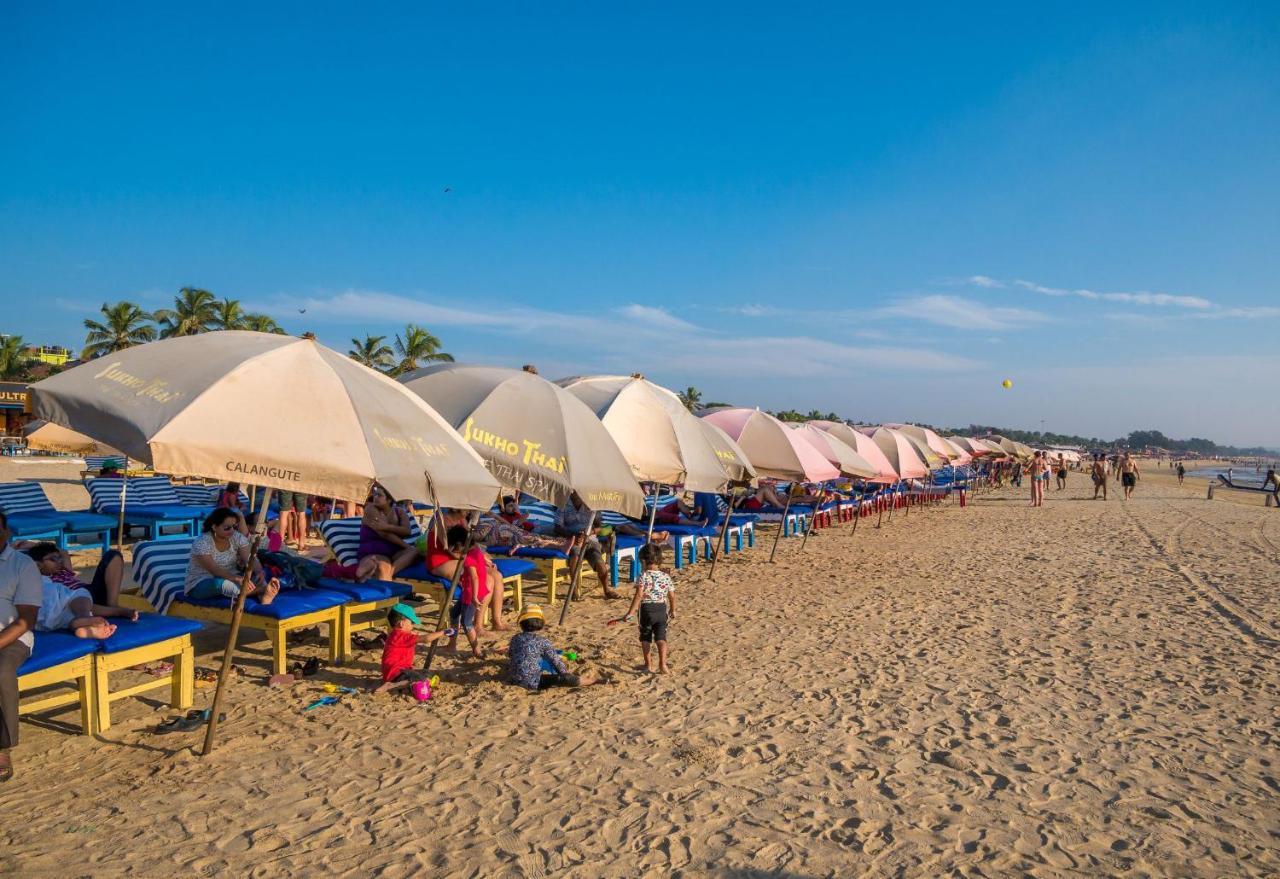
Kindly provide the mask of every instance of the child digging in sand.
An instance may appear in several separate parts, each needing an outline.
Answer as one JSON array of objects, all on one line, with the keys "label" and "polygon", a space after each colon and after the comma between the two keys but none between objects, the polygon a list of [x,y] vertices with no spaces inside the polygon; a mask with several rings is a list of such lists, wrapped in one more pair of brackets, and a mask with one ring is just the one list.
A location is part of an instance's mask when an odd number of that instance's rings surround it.
[{"label": "child digging in sand", "polygon": [[508,647],[508,681],[532,691],[537,691],[557,686],[578,687],[593,685],[600,682],[596,676],[589,672],[579,675],[571,673],[560,653],[546,637],[540,634],[545,625],[544,614],[538,605],[528,605],[517,618],[522,632],[513,636]]},{"label": "child digging in sand", "polygon": [[630,608],[621,621],[630,622],[639,611],[639,632],[643,657],[643,666],[646,671],[652,671],[651,656],[651,645],[656,640],[658,656],[658,671],[665,674],[669,671],[667,647],[667,624],[674,619],[676,607],[675,585],[670,576],[659,568],[662,562],[662,546],[649,542],[641,548],[638,555],[643,571],[635,584],[635,591]]},{"label": "child digging in sand", "polygon": [[108,621],[109,616],[138,620],[138,611],[115,606],[95,604],[88,586],[77,579],[65,566],[62,551],[54,543],[40,543],[27,551],[42,575],[42,601],[36,624],[37,631],[69,630],[79,638],[108,639],[116,630],[116,626]]},{"label": "child digging in sand", "polygon": [[[420,635],[413,628],[421,623],[414,610],[404,603],[397,603],[388,612],[388,630],[385,639],[381,664],[381,683],[372,686],[372,693],[381,693],[400,688],[408,687],[416,681],[428,680],[426,672],[413,668]],[[431,632],[424,637],[426,643],[437,641],[445,636],[446,632]]]}]

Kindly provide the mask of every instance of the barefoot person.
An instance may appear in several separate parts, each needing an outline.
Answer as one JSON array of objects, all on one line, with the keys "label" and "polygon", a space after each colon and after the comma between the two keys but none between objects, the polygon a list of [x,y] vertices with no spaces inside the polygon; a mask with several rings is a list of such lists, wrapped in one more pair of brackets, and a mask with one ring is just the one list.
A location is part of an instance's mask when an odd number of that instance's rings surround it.
[{"label": "barefoot person", "polygon": [[1121,459],[1120,468],[1120,477],[1125,500],[1130,499],[1139,477],[1139,470],[1137,462],[1127,451]]},{"label": "barefoot person", "polygon": [[1063,453],[1059,453],[1055,464],[1057,484],[1057,490],[1060,491],[1066,489],[1067,479],[1067,464]]},{"label": "barefoot person", "polygon": [[1179,461],[1176,466],[1177,480],[1179,485],[1183,484],[1185,473],[1185,468],[1183,462]]},{"label": "barefoot person", "polygon": [[583,553],[585,562],[589,565],[601,584],[604,596],[609,599],[618,598],[622,595],[612,588],[609,573],[604,561],[602,548],[596,533],[586,533],[594,516],[576,492],[572,492],[565,504],[559,511],[556,526],[556,534],[575,538],[577,550]]},{"label": "barefoot person", "polygon": [[138,619],[138,611],[117,606],[97,603],[88,585],[78,580],[74,571],[64,567],[63,551],[54,543],[44,541],[25,551],[35,563],[42,576],[42,604],[37,620],[37,631],[51,631],[68,630],[80,638],[106,639],[115,633],[116,627],[107,618]]},{"label": "barefoot person", "polygon": [[667,631],[668,623],[674,619],[676,603],[675,594],[675,585],[670,576],[659,568],[662,562],[662,547],[650,542],[641,548],[638,555],[644,571],[636,581],[632,604],[621,622],[629,622],[639,614],[639,631],[644,669],[652,672],[651,647],[656,641],[658,657],[658,672],[664,674],[669,672]]},{"label": "barefoot person", "polygon": [[[36,561],[42,575],[71,588],[88,589],[94,604],[117,606],[124,572],[123,556],[118,550],[110,549],[103,553],[90,583],[86,583],[80,579],[67,551],[50,542],[19,541],[14,544],[15,548],[28,554]],[[49,560],[42,565],[41,557]]]},{"label": "barefoot person", "polygon": [[251,557],[249,539],[238,531],[239,517],[230,508],[219,508],[209,515],[203,523],[201,536],[193,541],[184,588],[186,596],[198,599],[209,599],[223,597],[233,599],[239,595],[244,570],[250,571],[251,575],[246,594],[264,605],[271,604],[281,588],[277,579],[267,580],[257,557]]},{"label": "barefoot person", "polygon": [[17,671],[30,655],[34,644],[34,631],[42,599],[41,576],[33,560],[9,544],[11,535],[6,514],[0,511],[0,783],[8,781],[13,775],[11,750],[17,746],[19,738],[19,702]]},{"label": "barefoot person", "polygon": [[1105,460],[1101,454],[1095,454],[1091,468],[1091,475],[1094,486],[1094,495],[1092,499],[1098,499],[1098,494],[1100,490],[1104,501],[1107,499],[1107,488],[1108,474]]},{"label": "barefoot person", "polygon": [[1031,478],[1031,506],[1036,507],[1043,506],[1044,486],[1048,473],[1048,466],[1043,451],[1036,451],[1029,467],[1029,474]]},{"label": "barefoot person", "polygon": [[[427,672],[413,667],[420,638],[414,627],[422,624],[413,608],[403,603],[397,603],[388,612],[388,624],[381,662],[381,679],[369,689],[374,693],[381,693],[400,688],[407,688],[415,682],[427,680],[429,676]],[[444,630],[427,634],[422,640],[426,643],[436,642],[446,636]]]}]

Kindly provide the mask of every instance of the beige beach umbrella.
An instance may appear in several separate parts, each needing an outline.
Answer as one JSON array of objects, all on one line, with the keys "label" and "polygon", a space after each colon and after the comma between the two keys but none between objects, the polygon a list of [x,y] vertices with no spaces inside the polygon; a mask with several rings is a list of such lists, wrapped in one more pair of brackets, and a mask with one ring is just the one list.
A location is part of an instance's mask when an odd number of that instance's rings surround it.
[{"label": "beige beach umbrella", "polygon": [[119,454],[124,457],[118,450],[109,447],[83,434],[44,420],[31,421],[22,431],[28,448],[32,450],[83,455],[99,453],[106,455]]},{"label": "beige beach umbrella", "polygon": [[[399,497],[422,498],[465,508],[488,508],[499,487],[479,458],[438,414],[397,382],[307,338],[243,331],[223,331],[162,340],[115,352],[32,385],[33,410],[42,418],[98,438],[163,473],[254,483],[266,487],[251,549],[255,554],[262,538],[272,488],[363,501],[375,479]],[[252,569],[248,569],[233,605],[230,627],[202,753],[211,751]]]},{"label": "beige beach umbrella", "polygon": [[500,483],[559,506],[575,491],[592,511],[610,510],[638,518],[645,510],[643,494],[625,456],[594,412],[574,394],[538,375],[517,369],[443,362],[410,372],[399,379],[403,386],[426,401],[452,424],[485,462]]},{"label": "beige beach umbrella", "polygon": [[901,479],[926,478],[930,469],[908,436],[890,428],[881,427],[874,430],[872,439],[880,449],[898,474]]},{"label": "beige beach umbrella", "polygon": [[917,445],[923,444],[926,449],[943,464],[960,456],[959,452],[931,429],[911,424],[887,424],[883,426],[899,430],[915,441]]},{"label": "beige beach umbrella", "polygon": [[718,459],[733,483],[750,482],[756,480],[756,473],[742,448],[720,427],[702,418],[694,416],[696,421],[714,450]]},{"label": "beige beach umbrella", "polygon": [[832,435],[854,449],[876,469],[876,476],[868,479],[868,481],[887,484],[897,482],[900,477],[884,454],[869,435],[844,423],[819,420],[815,420],[808,423]]},{"label": "beige beach umbrella", "polygon": [[1024,444],[999,435],[992,435],[986,439],[987,441],[995,444],[1007,454],[1012,457],[1025,461],[1029,460],[1034,457],[1034,453],[1032,449]]},{"label": "beige beach umbrella", "polygon": [[39,416],[94,437],[165,474],[244,482],[279,489],[363,502],[375,479],[396,497],[437,500],[452,507],[488,508],[499,488],[479,459],[440,415],[397,382],[307,338],[230,330],[158,341],[115,352],[32,385],[33,408]]},{"label": "beige beach umbrella", "polygon": [[938,469],[945,464],[946,460],[931,449],[923,439],[910,433],[903,431],[896,427],[888,428],[903,437],[912,447],[916,453],[930,471]]},{"label": "beige beach umbrella", "polygon": [[745,470],[732,450],[722,459],[723,443],[714,443],[704,424],[684,406],[674,392],[648,381],[642,375],[573,377],[559,380],[555,383],[578,398],[596,415],[617,444],[636,479],[666,485],[682,485],[693,491],[722,492],[732,482],[749,478],[749,464]]},{"label": "beige beach umbrella", "polygon": [[870,480],[878,475],[877,468],[861,454],[833,434],[825,431],[810,423],[793,423],[789,426],[817,448],[820,453],[844,475]]}]

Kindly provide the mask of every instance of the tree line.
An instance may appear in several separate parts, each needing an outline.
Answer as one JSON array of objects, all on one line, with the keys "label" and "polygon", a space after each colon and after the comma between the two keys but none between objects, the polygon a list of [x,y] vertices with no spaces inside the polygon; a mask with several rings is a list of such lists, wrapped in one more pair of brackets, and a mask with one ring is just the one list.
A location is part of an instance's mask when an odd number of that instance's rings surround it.
[{"label": "tree line", "polygon": [[[136,303],[125,301],[102,304],[99,315],[82,321],[87,334],[79,359],[89,360],[152,341],[223,330],[245,330],[284,335],[284,330],[271,316],[246,311],[239,300],[217,297],[208,290],[184,286],[174,300],[173,307],[148,312]],[[366,336],[362,339],[352,338],[348,355],[351,359],[394,376],[408,372],[426,363],[453,360],[452,356],[442,350],[441,340],[421,326],[410,324],[387,345],[387,336]],[[0,380],[29,381],[36,377],[32,370],[41,365],[30,353],[23,336],[10,335],[0,338]],[[50,374],[59,371],[59,367],[44,367],[43,372]]]}]

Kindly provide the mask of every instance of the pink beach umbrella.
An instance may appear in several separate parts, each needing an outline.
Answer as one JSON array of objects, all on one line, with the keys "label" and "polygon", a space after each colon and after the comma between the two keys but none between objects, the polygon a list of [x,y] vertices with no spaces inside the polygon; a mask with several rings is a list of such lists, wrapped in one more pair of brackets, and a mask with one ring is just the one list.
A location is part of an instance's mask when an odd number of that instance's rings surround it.
[{"label": "pink beach umbrella", "polygon": [[[837,478],[841,473],[814,446],[773,416],[756,409],[731,408],[713,411],[701,417],[718,427],[739,445],[758,475],[807,482],[820,482]],[[769,560],[774,559],[783,527],[779,526]],[[792,500],[789,492],[783,512],[784,524]]]},{"label": "pink beach umbrella", "polygon": [[841,473],[825,457],[782,422],[759,409],[733,408],[717,410],[701,417],[720,428],[739,445],[757,473],[762,476],[808,482],[820,482],[837,478]]},{"label": "pink beach umbrella", "polygon": [[929,471],[928,467],[919,453],[905,435],[891,428],[881,427],[875,430],[872,439],[881,450],[902,479],[927,478]]},{"label": "pink beach umbrella", "polygon": [[827,461],[838,468],[843,475],[860,478],[871,478],[878,474],[875,467],[854,449],[836,437],[808,423],[790,424],[792,429],[819,451]]},{"label": "pink beach umbrella", "polygon": [[886,456],[868,435],[844,423],[818,420],[808,422],[808,423],[846,443],[871,463],[877,474],[866,481],[887,484],[896,483],[900,477]]}]

